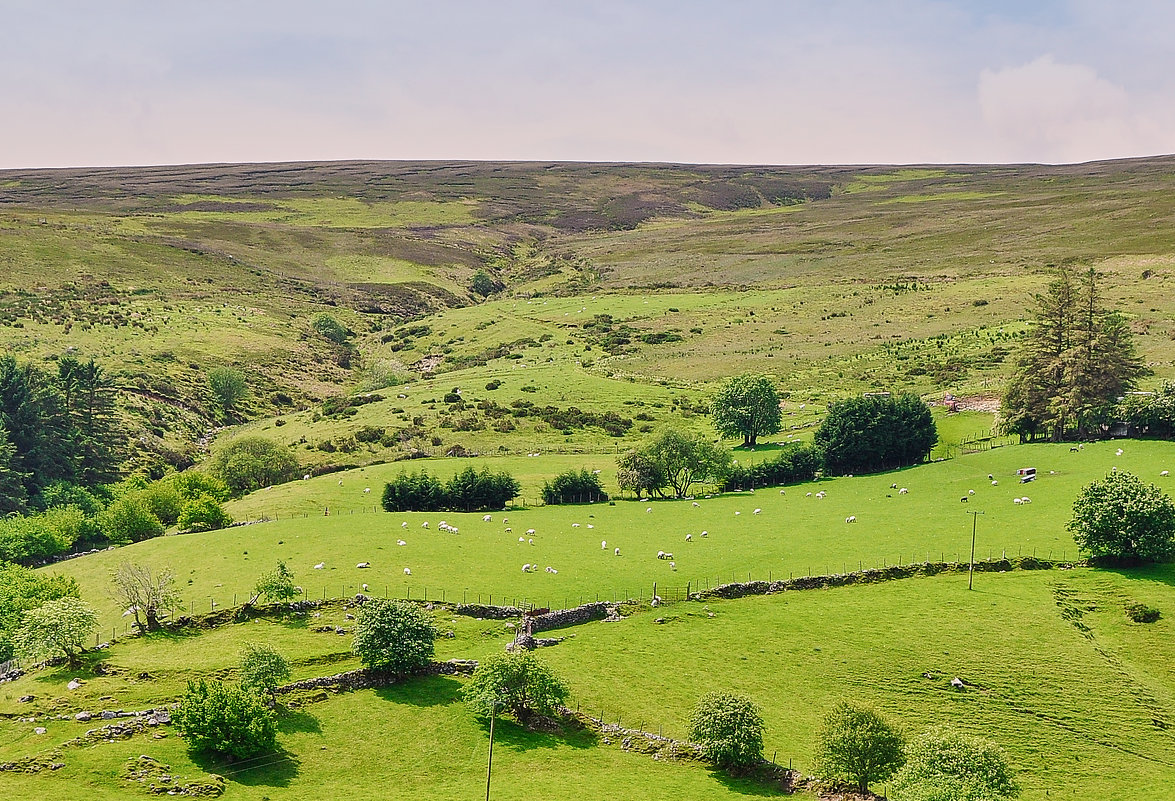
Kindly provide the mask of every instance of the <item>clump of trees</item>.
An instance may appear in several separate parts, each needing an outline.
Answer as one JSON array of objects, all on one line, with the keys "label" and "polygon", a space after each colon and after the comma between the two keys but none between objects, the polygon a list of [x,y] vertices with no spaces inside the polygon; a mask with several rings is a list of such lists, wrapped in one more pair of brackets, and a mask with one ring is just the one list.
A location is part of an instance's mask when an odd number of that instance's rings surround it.
[{"label": "clump of trees", "polygon": [[569,470],[559,474],[550,481],[544,483],[542,494],[543,502],[548,505],[605,502],[610,498],[605,491],[598,474],[581,467],[579,471]]},{"label": "clump of trees", "polygon": [[524,723],[535,715],[553,716],[569,694],[567,684],[541,659],[528,650],[517,650],[512,652],[494,655],[480,661],[463,692],[466,704],[478,718],[488,718],[499,712],[508,712],[517,720]]},{"label": "clump of trees", "polygon": [[708,482],[721,485],[725,480],[730,468],[732,457],[727,449],[704,438],[699,434],[672,427],[665,427],[636,449],[623,453],[617,460],[617,480],[619,488],[642,494],[664,496],[668,491],[678,498],[687,496],[695,483]]},{"label": "clump of trees", "polygon": [[357,609],[353,649],[365,666],[401,672],[406,672],[425,667],[433,658],[437,631],[432,617],[418,606],[409,602],[386,599],[369,599]]},{"label": "clump of trees", "polygon": [[911,393],[896,395],[869,395],[843,400],[830,405],[824,420],[814,436],[813,443],[821,451],[825,471],[829,473],[866,473],[912,465],[924,460],[938,440],[937,430],[929,408],[918,396]]},{"label": "clump of trees", "polygon": [[1118,471],[1085,486],[1074,503],[1073,516],[1068,525],[1078,546],[1092,556],[1131,561],[1159,561],[1175,555],[1175,502],[1153,484],[1146,483],[1131,473]]},{"label": "clump of trees", "polygon": [[256,693],[215,681],[200,680],[190,683],[171,716],[173,725],[193,750],[220,755],[241,761],[276,749],[276,717]]},{"label": "clump of trees", "polygon": [[298,476],[300,469],[297,459],[287,448],[267,438],[256,436],[246,436],[234,440],[214,450],[209,460],[208,467],[212,475],[221,481],[234,493],[240,495],[268,486],[284,483]]},{"label": "clump of trees", "polygon": [[775,486],[812,480],[822,468],[823,464],[821,451],[811,446],[800,443],[791,443],[783,447],[778,454],[755,464],[747,465],[732,465],[723,486],[723,491],[731,491],[753,489],[758,487]]},{"label": "clump of trees", "polygon": [[494,473],[485,468],[479,472],[468,466],[443,484],[437,477],[425,471],[400,474],[385,485],[381,505],[388,512],[411,511],[480,511],[501,509],[520,493],[521,485],[507,472]]},{"label": "clump of trees", "polygon": [[1063,267],[1044,292],[1035,296],[1036,319],[1024,341],[1018,361],[1017,371],[1007,388],[1001,405],[1002,427],[1024,441],[1047,437],[1057,442],[1069,437],[1081,438],[1102,433],[1114,418],[1118,401],[1148,372],[1136,351],[1129,326],[1121,314],[1106,309],[1099,294],[1099,276],[1093,267],[1079,277]]},{"label": "clump of trees", "polygon": [[1121,420],[1136,426],[1141,433],[1150,436],[1169,439],[1175,436],[1175,383],[1165,380],[1158,391],[1146,393],[1135,393],[1127,394],[1118,405],[1117,415]]},{"label": "clump of trees", "polygon": [[763,760],[763,721],[759,710],[755,704],[747,698],[730,693],[710,692],[703,696],[691,711],[689,722],[689,738],[702,745],[706,758],[720,767],[728,769],[744,769],[755,765]]},{"label": "clump of trees", "polygon": [[754,448],[759,436],[777,433],[780,429],[781,419],[780,398],[773,381],[767,375],[747,373],[726,380],[712,401],[710,409],[713,425],[725,437],[742,436],[744,447]]},{"label": "clump of trees", "polygon": [[818,774],[827,780],[851,782],[862,795],[868,793],[869,784],[888,779],[905,763],[904,747],[905,739],[901,732],[871,708],[840,702],[828,713],[818,734],[815,756]]}]

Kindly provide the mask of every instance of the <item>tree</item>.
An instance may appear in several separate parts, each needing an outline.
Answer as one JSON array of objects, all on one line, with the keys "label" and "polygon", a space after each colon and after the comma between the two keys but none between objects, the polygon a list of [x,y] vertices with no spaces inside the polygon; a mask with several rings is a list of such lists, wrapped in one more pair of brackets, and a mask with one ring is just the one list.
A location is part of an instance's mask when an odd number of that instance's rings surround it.
[{"label": "tree", "polygon": [[333,316],[325,312],[321,312],[314,315],[310,322],[311,326],[320,336],[337,345],[344,345],[353,333],[348,329]]},{"label": "tree", "polygon": [[18,364],[12,355],[0,357],[0,423],[6,431],[14,452],[9,468],[21,476],[27,497],[35,497],[42,487],[59,480],[73,481],[76,473],[77,459],[77,433],[71,422],[55,379],[31,364]]},{"label": "tree", "polygon": [[1146,435],[1170,439],[1175,435],[1175,382],[1165,381],[1158,391],[1147,393],[1132,393],[1125,396],[1118,407],[1117,415],[1120,419],[1137,426]]},{"label": "tree", "polygon": [[508,472],[493,473],[486,469],[475,471],[472,467],[468,467],[453,476],[446,484],[446,508],[457,511],[478,511],[503,509],[509,501],[518,496],[521,486]]},{"label": "tree", "polygon": [[597,472],[588,471],[585,467],[578,470],[569,470],[559,474],[552,480],[544,483],[542,494],[544,504],[550,505],[574,503],[587,503],[604,502],[609,499]]},{"label": "tree", "polygon": [[214,451],[209,462],[209,469],[214,476],[224,482],[234,493],[242,494],[291,480],[297,476],[300,468],[296,458],[287,448],[267,438],[256,436],[246,436],[234,440]]},{"label": "tree", "polygon": [[893,777],[889,790],[894,801],[999,801],[1017,796],[1019,792],[1005,753],[995,744],[987,740],[952,731],[944,726],[932,729],[912,742],[907,749],[905,766]]},{"label": "tree", "polygon": [[904,737],[871,708],[855,706],[843,701],[834,706],[825,718],[823,726],[818,736],[816,751],[816,764],[820,775],[829,780],[847,780],[855,784],[859,792],[867,793],[869,783],[887,779],[904,763]]},{"label": "tree", "polygon": [[178,528],[185,531],[198,532],[218,530],[233,524],[233,519],[224,509],[221,503],[210,495],[201,495],[183,503],[177,521]]},{"label": "tree", "polygon": [[436,628],[431,616],[410,602],[384,599],[369,599],[357,610],[353,649],[367,667],[406,672],[424,667],[433,659]]},{"label": "tree", "polygon": [[939,438],[930,410],[918,396],[908,393],[896,396],[874,395],[850,398],[831,404],[823,421],[813,438],[813,444],[822,451],[825,470],[830,473],[865,473],[915,464],[925,459]]},{"label": "tree", "polygon": [[708,441],[698,434],[671,427],[667,427],[658,432],[653,438],[641,447],[642,453],[656,464],[659,471],[664,474],[667,486],[672,489],[677,498],[685,497],[694,483],[709,481],[719,484],[723,482],[731,464],[731,453],[721,446]]},{"label": "tree", "polygon": [[117,418],[115,406],[115,387],[112,379],[91,357],[86,363],[67,355],[58,360],[58,381],[64,400],[64,405],[77,433],[77,478],[80,483],[87,486],[109,483],[117,479],[123,435]]},{"label": "tree", "polygon": [[222,410],[226,418],[232,419],[236,414],[241,404],[249,394],[249,390],[245,375],[240,371],[230,367],[221,366],[209,370],[207,377],[208,385],[212,395],[214,403]]},{"label": "tree", "polygon": [[470,287],[473,292],[484,297],[487,297],[501,289],[501,285],[491,277],[488,273],[483,270],[479,270],[472,276]]},{"label": "tree", "polygon": [[645,495],[661,494],[668,482],[664,469],[654,457],[642,450],[631,449],[617,457],[617,484],[620,489],[635,492],[638,496]]},{"label": "tree", "polygon": [[711,403],[711,413],[713,424],[723,437],[743,436],[743,447],[755,448],[758,436],[777,433],[780,429],[781,421],[780,398],[773,381],[767,376],[762,374],[746,373],[727,379]]},{"label": "tree", "polygon": [[187,689],[171,717],[173,724],[194,751],[209,752],[241,760],[276,749],[276,724],[273,712],[267,708],[256,694],[218,682],[207,682],[202,679],[197,682],[189,682]]},{"label": "tree", "polygon": [[76,597],[64,596],[44,603],[35,609],[24,613],[21,625],[11,637],[15,651],[23,658],[36,661],[64,656],[71,668],[77,666],[77,655],[84,650],[84,644],[98,626],[97,614],[93,608]]},{"label": "tree", "polygon": [[1172,499],[1152,484],[1145,483],[1132,474],[1119,471],[1086,485],[1074,503],[1073,517],[1068,524],[1079,547],[1094,556],[1129,560],[1156,561],[1175,556],[1175,504]]},{"label": "tree", "polygon": [[690,739],[702,745],[707,758],[722,768],[747,768],[763,760],[763,722],[758,708],[749,699],[729,693],[711,692],[702,697],[692,711],[690,717]]},{"label": "tree", "polygon": [[0,515],[12,512],[23,512],[27,507],[28,497],[24,482],[26,477],[12,467],[16,461],[16,453],[15,446],[11,443],[6,430],[0,421]]},{"label": "tree", "polygon": [[1067,269],[1061,269],[1043,293],[1036,295],[1036,318],[1023,342],[1016,372],[1006,390],[1001,409],[1003,430],[1018,434],[1023,442],[1048,432],[1056,442],[1071,434],[1082,437],[1100,432],[1111,419],[1117,399],[1127,393],[1148,370],[1135,351],[1131,331],[1120,314],[1104,309],[1098,293],[1098,273],[1092,268],[1078,279]]},{"label": "tree", "polygon": [[26,567],[0,561],[0,663],[9,659],[13,656],[12,634],[19,626],[24,613],[41,606],[46,602],[64,597],[79,597],[79,589],[75,579],[57,574],[47,576]]},{"label": "tree", "polygon": [[276,702],[276,689],[291,676],[288,662],[278,652],[266,645],[248,643],[241,653],[239,669],[242,689],[250,692],[269,693],[271,704]]},{"label": "tree", "polygon": [[164,533],[164,527],[152,511],[146,499],[141,493],[133,492],[116,499],[99,514],[95,521],[97,526],[111,542],[122,544],[137,542],[160,536]]},{"label": "tree", "polygon": [[509,711],[519,722],[524,722],[534,715],[553,715],[569,693],[565,683],[540,659],[528,650],[518,650],[509,653],[493,655],[480,662],[464,690],[465,702],[477,717],[487,718],[499,711]]},{"label": "tree", "polygon": [[296,597],[300,591],[294,584],[293,575],[287,567],[284,561],[278,561],[274,570],[263,573],[258,580],[254,588],[254,596],[250,604],[255,603],[257,599],[263,596],[270,602],[286,602]]},{"label": "tree", "polygon": [[137,628],[144,629],[142,620],[146,620],[146,631],[154,631],[160,628],[159,620],[166,610],[182,602],[171,569],[164,568],[155,575],[149,566],[124,562],[112,572],[112,596],[119,605],[133,613]]}]

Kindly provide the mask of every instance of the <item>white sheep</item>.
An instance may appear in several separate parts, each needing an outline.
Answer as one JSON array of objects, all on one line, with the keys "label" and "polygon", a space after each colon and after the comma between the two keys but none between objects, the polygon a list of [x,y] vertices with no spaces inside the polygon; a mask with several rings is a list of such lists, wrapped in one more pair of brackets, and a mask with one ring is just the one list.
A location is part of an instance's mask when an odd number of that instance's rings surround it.
[{"label": "white sheep", "polygon": [[526,531],[527,536],[528,535],[533,535],[536,533],[536,529],[531,528]]},{"label": "white sheep", "polygon": [[364,490],[364,494],[366,494],[370,493],[371,489],[370,487],[366,487]]},{"label": "white sheep", "polygon": [[1169,476],[1169,472],[1168,470],[1164,470],[1160,472],[1160,477],[1165,477]]},{"label": "white sheep", "polygon": [[988,474],[987,478],[989,479],[987,480],[994,480],[994,475],[992,474]]},{"label": "white sheep", "polygon": [[323,569],[325,568],[325,564],[321,562],[314,566],[314,569],[319,570]]},{"label": "white sheep", "polygon": [[614,549],[614,555],[618,557],[621,555],[620,548],[618,547]]},{"label": "white sheep", "polygon": [[701,505],[696,501],[692,503],[693,508],[694,507],[698,507]]},{"label": "white sheep", "polygon": [[971,496],[972,496],[976,493],[975,492],[973,489],[969,489],[968,491],[968,495]]},{"label": "white sheep", "polygon": [[1120,456],[1119,457],[1123,455],[1123,451],[1120,447],[1116,452],[1116,456]]},{"label": "white sheep", "polygon": [[573,523],[572,526],[573,528],[577,528],[581,526],[580,525],[579,523]]},{"label": "white sheep", "polygon": [[846,524],[847,523],[855,523],[856,521],[856,517],[854,516],[850,516],[845,519]]},{"label": "white sheep", "polygon": [[534,545],[534,540],[535,539],[531,538],[527,540],[530,545]]},{"label": "white sheep", "polygon": [[669,565],[672,570],[676,570],[676,563],[672,560]]},{"label": "white sheep", "polygon": [[1013,499],[1013,503],[1016,505],[1020,505],[1023,503],[1022,498],[1017,497]]},{"label": "white sheep", "polygon": [[692,534],[686,534],[684,539],[688,542],[692,541]]},{"label": "white sheep", "polygon": [[779,492],[779,494],[783,495],[785,494],[785,490],[783,489],[782,488]]},{"label": "white sheep", "polygon": [[341,478],[338,483],[340,487],[341,486],[343,485],[343,481]]},{"label": "white sheep", "polygon": [[361,586],[363,592],[366,593],[369,591],[369,586],[367,583],[363,583]]},{"label": "white sheep", "polygon": [[819,498],[823,498],[827,495],[825,491],[819,491],[821,492],[817,492],[815,497]]},{"label": "white sheep", "polygon": [[406,567],[405,566],[404,571],[403,571],[405,575],[411,575],[411,571],[410,568]]},{"label": "white sheep", "polygon": [[899,495],[909,494],[908,493],[908,488],[903,487],[899,489]]},{"label": "white sheep", "polygon": [[1030,504],[1032,500],[1028,497],[1022,497],[1022,503],[1026,504]]},{"label": "white sheep", "polygon": [[994,478],[991,482],[992,487],[993,486],[997,486],[998,484],[998,480],[994,480]]},{"label": "white sheep", "polygon": [[601,541],[601,547],[602,551],[607,549],[607,544],[606,539],[605,541]]},{"label": "white sheep", "polygon": [[708,532],[707,530],[703,530],[701,533],[702,538],[703,537],[707,537],[708,536]]},{"label": "white sheep", "polygon": [[590,529],[594,529],[594,525],[592,524],[587,524],[587,528]]},{"label": "white sheep", "polygon": [[492,520],[492,515],[486,514],[488,515],[483,516],[483,521],[486,522],[491,522]]},{"label": "white sheep", "polygon": [[755,510],[754,508],[753,514],[757,515],[761,513],[762,510],[760,508],[756,508]]},{"label": "white sheep", "polygon": [[735,511],[734,514],[736,516],[742,515],[740,511]]},{"label": "white sheep", "polygon": [[526,538],[521,536],[518,538],[518,542],[521,543],[522,543],[526,541]]},{"label": "white sheep", "polygon": [[359,569],[363,569],[370,568],[370,562],[363,562],[357,563],[356,568]]},{"label": "white sheep", "polygon": [[665,552],[660,550],[657,553],[657,558],[660,559],[664,559],[665,557]]},{"label": "white sheep", "polygon": [[402,522],[401,527],[405,529],[408,528],[409,525],[407,521],[403,521],[405,522]]},{"label": "white sheep", "polygon": [[531,566],[528,562],[522,566],[522,572],[526,573],[530,571]]},{"label": "white sheep", "polygon": [[807,492],[805,497],[812,497],[813,495],[814,494],[810,491],[808,492]]},{"label": "white sheep", "polygon": [[303,480],[308,480],[312,477],[311,476],[310,474],[306,474],[303,476]]},{"label": "white sheep", "polygon": [[512,528],[509,527],[505,529],[505,533],[512,533]]},{"label": "white sheep", "polygon": [[404,540],[400,539],[398,540],[397,541],[397,545],[400,546],[406,546],[407,543]]},{"label": "white sheep", "polygon": [[427,529],[429,528],[429,524],[427,520],[422,523],[422,528]]},{"label": "white sheep", "polygon": [[649,507],[646,509],[646,513],[650,513],[653,511],[652,507]]}]

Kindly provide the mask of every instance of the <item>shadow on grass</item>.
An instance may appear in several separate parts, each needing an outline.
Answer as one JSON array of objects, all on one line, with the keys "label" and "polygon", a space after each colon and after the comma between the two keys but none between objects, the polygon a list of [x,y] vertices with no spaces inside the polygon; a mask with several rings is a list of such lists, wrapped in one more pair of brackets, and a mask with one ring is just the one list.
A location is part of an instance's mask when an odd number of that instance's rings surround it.
[{"label": "shadow on grass", "polygon": [[1175,587],[1175,563],[1164,563],[1160,564],[1150,564],[1135,566],[1121,566],[1099,565],[1096,569],[1119,576],[1132,581],[1146,581],[1160,584]]},{"label": "shadow on grass", "polygon": [[420,706],[439,706],[460,702],[462,683],[448,676],[429,676],[407,680],[392,686],[375,690],[375,695],[382,700],[396,703]]},{"label": "shadow on grass", "polygon": [[318,718],[308,712],[298,709],[292,709],[284,707],[280,707],[277,713],[276,720],[278,732],[283,734],[296,733],[321,733],[322,730]]},{"label": "shadow on grass", "polygon": [[782,792],[778,784],[755,776],[734,776],[723,770],[711,767],[707,770],[713,780],[730,790],[743,795],[767,797],[778,797]]},{"label": "shadow on grass", "polygon": [[[494,738],[495,746],[521,752],[544,748],[553,748],[564,746],[580,749],[597,747],[597,736],[587,729],[575,728],[569,726],[550,731],[538,731],[524,726],[509,718],[500,716],[495,719],[494,730]],[[488,739],[489,732],[489,719],[478,722]]]},{"label": "shadow on grass", "polygon": [[248,759],[236,761],[227,761],[222,758],[202,753],[191,753],[192,761],[206,772],[221,775],[229,782],[247,786],[287,787],[299,773],[300,761],[290,753],[280,750]]}]

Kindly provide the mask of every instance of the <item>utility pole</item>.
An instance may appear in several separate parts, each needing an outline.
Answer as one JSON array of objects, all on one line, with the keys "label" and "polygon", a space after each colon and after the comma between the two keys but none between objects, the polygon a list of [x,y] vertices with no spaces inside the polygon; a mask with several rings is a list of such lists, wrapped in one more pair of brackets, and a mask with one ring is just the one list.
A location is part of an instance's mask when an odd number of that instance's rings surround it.
[{"label": "utility pole", "polygon": [[492,766],[492,758],[494,731],[494,722],[496,715],[496,700],[491,704],[491,712],[489,734],[489,753],[487,769],[486,801],[490,801],[490,786]]},{"label": "utility pole", "polygon": [[973,519],[973,525],[970,560],[968,589],[973,590],[973,579],[975,559],[976,529],[977,517],[985,513],[982,511],[968,511],[967,513],[972,515]]}]

